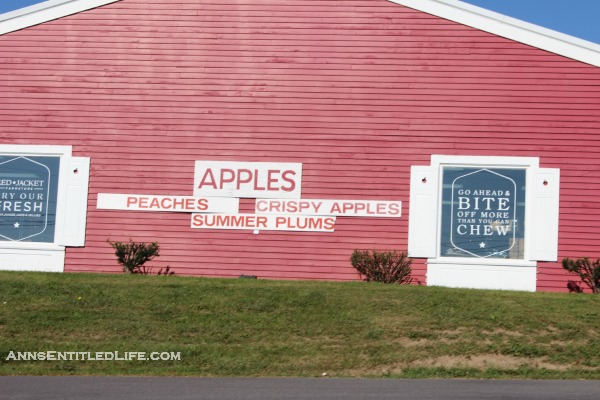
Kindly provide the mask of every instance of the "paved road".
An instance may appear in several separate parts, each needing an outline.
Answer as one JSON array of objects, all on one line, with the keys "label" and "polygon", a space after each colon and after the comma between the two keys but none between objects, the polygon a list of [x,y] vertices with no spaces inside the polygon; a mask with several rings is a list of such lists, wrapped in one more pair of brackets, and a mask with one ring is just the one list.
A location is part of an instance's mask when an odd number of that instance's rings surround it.
[{"label": "paved road", "polygon": [[105,377],[0,377],[0,400],[28,399],[63,400],[67,399],[88,400],[106,399],[151,400],[177,399],[228,400],[365,400],[371,399],[450,400],[596,400],[600,399],[600,381],[521,381],[479,380],[421,380],[298,378],[187,378]]}]

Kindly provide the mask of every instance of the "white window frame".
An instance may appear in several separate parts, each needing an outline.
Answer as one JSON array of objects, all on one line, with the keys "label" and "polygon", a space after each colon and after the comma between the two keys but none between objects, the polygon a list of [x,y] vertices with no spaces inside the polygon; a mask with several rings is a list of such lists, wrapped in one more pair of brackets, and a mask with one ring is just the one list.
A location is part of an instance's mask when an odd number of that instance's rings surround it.
[{"label": "white window frame", "polygon": [[[489,289],[502,289],[536,291],[537,261],[555,261],[557,257],[559,175],[558,169],[540,169],[538,157],[470,156],[431,155],[431,166],[413,166],[411,173],[411,195],[409,215],[409,256],[427,258],[427,285]],[[502,169],[522,169],[526,171],[525,240],[524,259],[500,259],[469,257],[444,257],[440,255],[441,238],[443,167],[456,167]]]},{"label": "white window frame", "polygon": [[[75,201],[81,204],[83,195],[87,200],[87,189],[89,178],[89,158],[83,157],[72,157],[72,146],[36,145],[20,145],[0,144],[0,155],[32,157],[60,157],[58,190],[57,195],[57,203],[54,239],[53,243],[41,242],[0,241],[0,270],[17,270],[59,272],[64,271],[65,246],[82,246],[85,238],[85,215],[87,211],[87,202],[74,208],[69,204],[75,196],[71,195],[73,188],[82,188]],[[68,232],[77,231],[77,237],[69,236]],[[71,171],[73,165],[80,169],[76,171]],[[78,226],[73,229],[73,223]]]},{"label": "white window frame", "polygon": [[431,162],[432,167],[438,169],[439,178],[438,183],[438,205],[442,203],[442,187],[443,167],[485,168],[492,169],[523,169],[526,171],[525,218],[524,224],[525,228],[525,246],[523,259],[500,259],[488,258],[484,259],[475,257],[444,257],[440,254],[441,240],[441,235],[442,207],[438,206],[437,222],[437,231],[436,256],[428,259],[428,263],[443,264],[486,265],[532,266],[536,266],[536,261],[529,259],[530,250],[529,252],[528,228],[532,218],[532,214],[530,204],[532,204],[532,190],[529,190],[531,178],[531,168],[539,168],[539,158],[497,157],[482,157],[472,156],[468,157],[458,156],[438,156],[434,155]]}]

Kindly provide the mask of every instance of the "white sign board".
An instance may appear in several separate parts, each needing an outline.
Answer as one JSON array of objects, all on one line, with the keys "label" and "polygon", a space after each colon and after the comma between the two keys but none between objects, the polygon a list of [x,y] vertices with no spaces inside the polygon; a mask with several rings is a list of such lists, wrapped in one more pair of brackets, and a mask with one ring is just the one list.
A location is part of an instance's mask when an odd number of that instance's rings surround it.
[{"label": "white sign board", "polygon": [[262,230],[295,231],[326,232],[333,232],[335,225],[335,217],[307,216],[277,215],[235,214],[192,214],[191,227],[198,229],[239,229]]},{"label": "white sign board", "polygon": [[402,205],[400,201],[347,200],[317,199],[295,199],[291,200],[269,199],[256,199],[255,212],[258,214],[289,214],[312,215],[342,216],[347,217],[381,217],[396,218],[401,217],[401,211]]},{"label": "white sign board", "polygon": [[205,197],[152,195],[99,193],[97,203],[97,209],[149,211],[185,212],[228,213],[237,213],[239,210],[239,199],[233,198]]},{"label": "white sign board", "polygon": [[301,197],[302,163],[243,162],[231,161],[196,161],[194,179],[194,196],[205,196],[251,198],[281,198],[296,199]]}]

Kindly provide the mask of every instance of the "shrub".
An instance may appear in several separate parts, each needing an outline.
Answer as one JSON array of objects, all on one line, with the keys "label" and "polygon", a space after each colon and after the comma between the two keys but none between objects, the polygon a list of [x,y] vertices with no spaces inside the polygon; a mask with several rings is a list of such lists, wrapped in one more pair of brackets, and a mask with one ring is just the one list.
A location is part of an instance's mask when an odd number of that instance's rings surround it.
[{"label": "shrub", "polygon": [[583,289],[576,281],[570,280],[569,280],[567,284],[567,287],[570,293],[583,293]]},{"label": "shrub", "polygon": [[125,273],[149,275],[152,269],[144,265],[147,262],[159,256],[159,245],[157,242],[147,243],[142,242],[138,243],[132,241],[132,239],[129,239],[129,243],[113,242],[109,240],[106,241],[114,248],[117,261],[122,265],[124,274]]},{"label": "shrub", "polygon": [[[600,258],[593,262],[589,258],[586,257],[580,258],[574,261],[568,258],[564,258],[562,261],[562,265],[565,270],[578,275],[582,283],[586,285],[594,293],[600,293]],[[570,280],[567,286],[571,292],[582,292],[581,286],[577,283]]]},{"label": "shrub", "polygon": [[163,271],[162,267],[157,273],[157,276],[164,275],[162,276],[174,275],[175,273],[175,272],[170,270],[170,266],[167,266]]},{"label": "shrub", "polygon": [[363,276],[365,281],[370,282],[372,281],[384,283],[407,284],[412,283],[411,272],[411,267],[412,261],[408,256],[406,252],[392,251],[365,250],[365,251],[356,250],[352,253],[351,260],[352,266]]}]

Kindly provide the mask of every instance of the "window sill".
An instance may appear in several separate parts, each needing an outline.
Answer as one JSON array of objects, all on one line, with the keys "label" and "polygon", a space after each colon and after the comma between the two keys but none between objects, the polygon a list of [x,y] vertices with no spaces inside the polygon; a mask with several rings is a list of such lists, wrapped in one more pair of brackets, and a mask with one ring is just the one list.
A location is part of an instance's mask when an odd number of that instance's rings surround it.
[{"label": "window sill", "polygon": [[509,259],[497,259],[475,258],[470,258],[455,257],[451,258],[428,258],[428,265],[459,265],[485,267],[488,266],[492,267],[497,266],[522,267],[536,267],[538,262],[534,261]]},{"label": "window sill", "polygon": [[57,251],[64,251],[65,247],[57,244],[51,243],[20,242],[7,241],[5,242],[0,242],[0,250],[4,249],[25,250],[34,250]]}]

